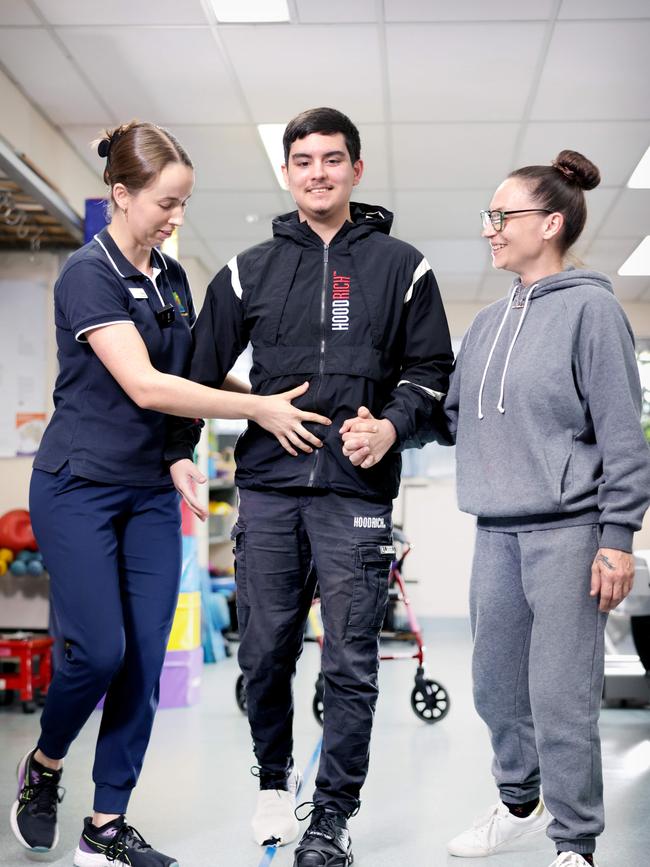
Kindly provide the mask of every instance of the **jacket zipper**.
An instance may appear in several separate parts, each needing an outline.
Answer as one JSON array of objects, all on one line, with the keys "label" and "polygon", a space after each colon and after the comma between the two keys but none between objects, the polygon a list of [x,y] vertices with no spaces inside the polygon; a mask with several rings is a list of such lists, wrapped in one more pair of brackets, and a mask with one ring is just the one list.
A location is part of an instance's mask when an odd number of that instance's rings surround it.
[{"label": "jacket zipper", "polygon": [[[323,252],[323,275],[321,295],[320,337],[319,370],[319,379],[314,402],[316,412],[318,405],[318,401],[324,370],[325,346],[325,328],[327,285],[329,253],[329,245],[324,243]],[[315,449],[314,462],[310,473],[308,485],[313,487],[315,480],[316,472],[318,467],[320,454],[321,449]]]}]

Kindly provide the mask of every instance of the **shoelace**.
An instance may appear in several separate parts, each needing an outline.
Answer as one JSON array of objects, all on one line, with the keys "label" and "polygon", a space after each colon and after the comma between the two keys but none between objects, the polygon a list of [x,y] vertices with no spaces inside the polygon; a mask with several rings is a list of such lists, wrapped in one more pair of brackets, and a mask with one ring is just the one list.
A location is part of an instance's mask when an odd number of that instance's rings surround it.
[{"label": "shoelace", "polygon": [[255,765],[250,768],[251,775],[260,780],[260,785],[262,789],[280,789],[286,787],[288,778],[290,774],[286,776],[284,774],[276,772],[265,772],[262,767]]},{"label": "shoelace", "polygon": [[120,828],[112,841],[105,851],[105,856],[108,861],[117,861],[120,856],[129,848],[142,851],[143,850],[152,848],[134,827],[129,825],[125,822]]},{"label": "shoelace", "polygon": [[[323,824],[332,832],[332,837],[336,833],[335,829],[336,827],[334,819],[338,812],[317,805],[313,802],[303,802],[298,805],[294,811],[294,815],[300,822],[312,817],[310,828],[316,826],[321,830]],[[354,810],[350,813],[345,813],[345,811],[339,811],[338,815],[343,815],[347,819],[352,818],[358,814],[361,804],[360,800]],[[299,811],[304,807],[311,808],[303,815],[299,815]]]},{"label": "shoelace", "polygon": [[311,810],[303,817],[298,817],[298,807],[294,813],[299,820],[306,819],[311,817],[311,823],[305,835],[311,835],[317,832],[317,835],[325,838],[331,841],[335,840],[337,832],[337,826],[335,820],[336,815],[330,811],[326,811],[325,807],[319,807],[310,802],[299,805],[301,807],[311,805]]},{"label": "shoelace", "polygon": [[488,812],[474,822],[472,828],[473,826],[474,831],[482,837],[488,837],[491,830],[498,821],[505,818],[506,814],[500,809],[500,805],[498,803]]},{"label": "shoelace", "polygon": [[29,805],[30,811],[34,813],[53,815],[56,810],[57,804],[62,802],[66,790],[53,779],[49,779],[43,775],[38,783],[33,783],[24,789],[21,795],[21,800]]}]

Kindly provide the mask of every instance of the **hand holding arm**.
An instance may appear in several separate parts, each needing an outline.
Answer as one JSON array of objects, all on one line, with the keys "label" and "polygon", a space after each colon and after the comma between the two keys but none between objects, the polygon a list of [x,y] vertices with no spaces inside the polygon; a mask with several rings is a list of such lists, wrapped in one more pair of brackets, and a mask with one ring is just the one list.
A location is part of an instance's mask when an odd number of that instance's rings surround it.
[{"label": "hand holding arm", "polygon": [[323,425],[331,425],[331,419],[315,413],[303,411],[292,405],[291,401],[303,395],[309,389],[309,382],[304,382],[298,387],[276,395],[252,397],[258,402],[254,415],[250,418],[275,436],[286,451],[296,457],[296,448],[307,453],[313,452],[312,446],[318,448],[322,447],[322,441],[303,426],[306,421]]},{"label": "hand holding arm", "polygon": [[387,419],[375,419],[368,409],[363,406],[359,408],[357,417],[345,421],[339,431],[342,435],[343,445],[343,454],[348,457],[353,465],[366,469],[378,464],[384,456],[394,444],[397,438],[396,432],[392,422]]}]

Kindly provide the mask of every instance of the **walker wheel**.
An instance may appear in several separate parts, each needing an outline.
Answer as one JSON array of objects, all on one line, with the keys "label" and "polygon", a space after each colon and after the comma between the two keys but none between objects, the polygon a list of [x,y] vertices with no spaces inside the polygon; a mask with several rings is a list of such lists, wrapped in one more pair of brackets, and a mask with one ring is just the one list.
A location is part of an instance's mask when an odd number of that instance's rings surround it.
[{"label": "walker wheel", "polygon": [[430,724],[436,723],[445,717],[449,711],[450,701],[447,691],[441,684],[433,680],[420,677],[416,677],[416,684],[411,693],[411,705],[414,712],[420,719]]},{"label": "walker wheel", "polygon": [[319,725],[323,726],[324,712],[324,681],[322,672],[319,673],[315,686],[315,691],[312,706],[313,713]]},{"label": "walker wheel", "polygon": [[236,681],[235,694],[236,702],[238,707],[243,714],[247,714],[247,697],[246,686],[243,674],[240,674]]},{"label": "walker wheel", "polygon": [[24,714],[30,714],[35,713],[37,707],[35,701],[22,701],[22,709]]}]

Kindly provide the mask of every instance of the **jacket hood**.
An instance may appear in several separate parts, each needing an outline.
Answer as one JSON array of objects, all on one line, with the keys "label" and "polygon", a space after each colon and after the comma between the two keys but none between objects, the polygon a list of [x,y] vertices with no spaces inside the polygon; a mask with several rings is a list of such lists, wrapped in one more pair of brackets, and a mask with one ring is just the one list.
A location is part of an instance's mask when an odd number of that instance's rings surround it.
[{"label": "jacket hood", "polygon": [[[376,231],[389,235],[393,220],[393,214],[381,206],[350,202],[351,221],[346,221],[332,241],[333,243],[344,237],[350,242],[355,241]],[[316,243],[321,246],[323,241],[310,227],[306,221],[301,221],[297,210],[274,218],[272,222],[273,233],[274,237],[288,237],[302,246],[310,246]]]},{"label": "jacket hood", "polygon": [[[555,291],[581,285],[597,285],[614,294],[614,290],[610,280],[606,275],[596,271],[570,267],[565,270],[541,279],[535,283],[532,288],[531,299],[537,298]],[[517,277],[512,286],[512,290],[523,289],[521,281]],[[524,294],[529,290],[524,289]]]},{"label": "jacket hood", "polygon": [[485,384],[490,365],[501,334],[513,307],[523,307],[522,313],[506,354],[501,377],[501,385],[497,409],[502,415],[505,411],[505,385],[508,369],[515,344],[519,336],[531,303],[536,299],[553,292],[582,285],[599,286],[613,294],[613,287],[608,277],[600,272],[578,269],[572,267],[544,278],[528,287],[524,287],[519,277],[513,282],[499,327],[496,332],[485,366],[478,394],[478,417],[481,421],[484,417],[482,401]]}]

